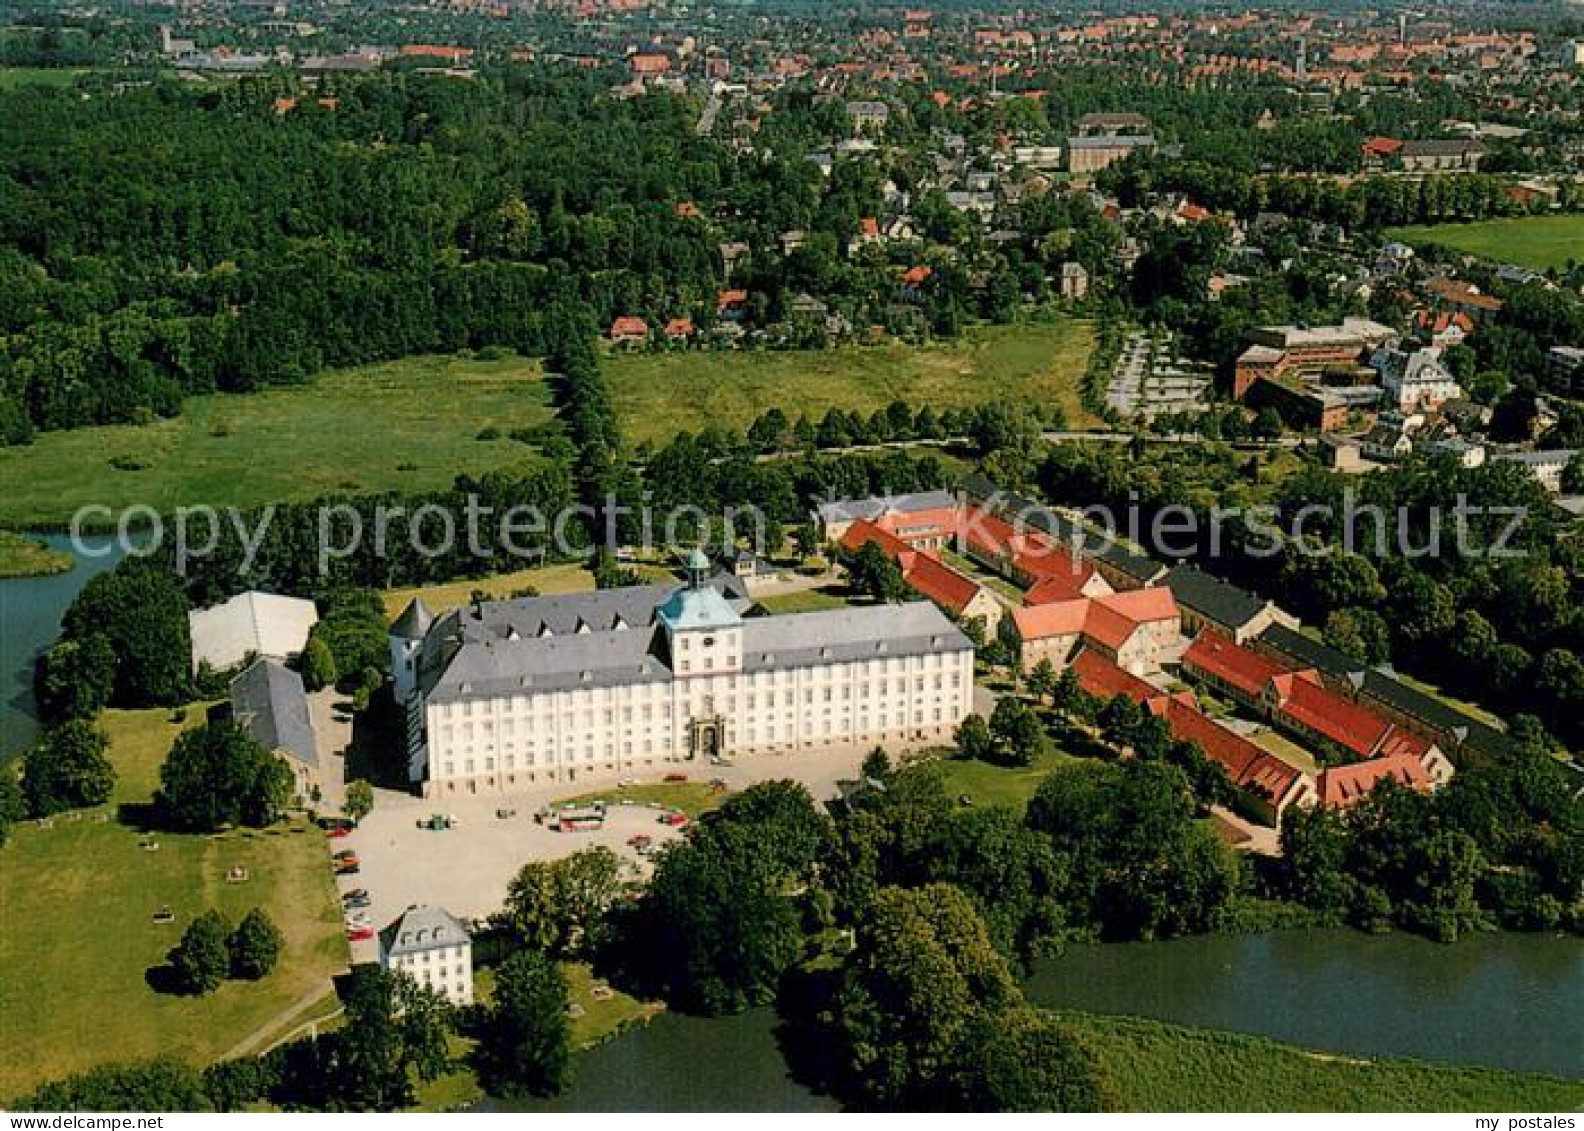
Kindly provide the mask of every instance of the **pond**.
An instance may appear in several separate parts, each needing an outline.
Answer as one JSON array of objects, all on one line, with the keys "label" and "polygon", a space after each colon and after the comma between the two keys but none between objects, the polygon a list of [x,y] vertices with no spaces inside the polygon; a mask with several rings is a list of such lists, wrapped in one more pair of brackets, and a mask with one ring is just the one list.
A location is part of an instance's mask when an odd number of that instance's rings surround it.
[{"label": "pond", "polygon": [[[38,731],[32,696],[33,667],[37,656],[56,640],[62,616],[82,587],[94,576],[114,566],[123,554],[112,538],[84,538],[84,549],[109,551],[102,557],[77,556],[73,569],[67,572],[43,577],[0,580],[0,763],[27,747]],[[71,550],[71,539],[64,535],[39,536],[54,549]]]},{"label": "pond", "polygon": [[[1577,1076],[1584,1074],[1584,940],[1537,935],[1492,934],[1445,946],[1402,934],[1372,936],[1345,930],[1306,930],[1250,936],[1217,936],[1164,942],[1081,946],[1039,964],[1024,989],[1038,1005],[1149,1017],[1179,1024],[1244,1031],[1319,1050],[1364,1056],[1399,1056]],[[553,1101],[512,1105],[489,1100],[480,1111],[823,1111],[835,1105],[789,1078],[776,1043],[774,1013],[761,1009],[731,1018],[700,1018],[669,1014],[577,1057],[575,1083]]]}]

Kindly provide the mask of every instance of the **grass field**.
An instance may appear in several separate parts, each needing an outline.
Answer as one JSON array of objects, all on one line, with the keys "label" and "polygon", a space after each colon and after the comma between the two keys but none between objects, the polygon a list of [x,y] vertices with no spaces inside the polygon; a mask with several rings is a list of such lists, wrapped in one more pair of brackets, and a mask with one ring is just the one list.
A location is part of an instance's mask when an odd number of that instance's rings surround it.
[{"label": "grass field", "polygon": [[1254,1036],[1174,1026],[1150,1020],[1083,1014],[1064,1014],[1065,1019],[1094,1049],[1118,1086],[1128,1109],[1148,1112],[1180,1111],[1406,1111],[1429,1112],[1505,1111],[1576,1111],[1584,1101],[1584,1082],[1473,1067],[1447,1066],[1408,1060],[1367,1060],[1311,1052]]},{"label": "grass field", "polygon": [[764,411],[777,406],[794,419],[802,412],[817,420],[830,406],[869,413],[901,398],[914,406],[962,407],[1004,397],[1060,405],[1074,427],[1091,422],[1080,401],[1079,386],[1095,337],[1090,323],[1060,320],[1050,324],[974,328],[960,342],[920,348],[899,344],[803,352],[699,352],[613,355],[604,365],[627,440],[661,442],[680,431],[697,431],[705,422],[743,429]]},{"label": "grass field", "polygon": [[594,582],[590,571],[576,564],[558,564],[485,577],[429,586],[388,590],[382,594],[387,616],[395,620],[414,596],[421,596],[426,606],[436,615],[469,604],[475,590],[483,592],[492,598],[508,598],[529,588],[547,595],[593,590]]},{"label": "grass field", "polygon": [[1022,810],[1048,774],[1059,765],[1072,760],[1072,755],[1056,751],[1026,767],[1001,767],[977,760],[946,758],[940,759],[946,790],[949,796],[967,795],[978,805],[1006,805]]},{"label": "grass field", "polygon": [[653,805],[681,811],[694,817],[720,804],[727,795],[726,791],[713,789],[706,781],[642,783],[596,791],[556,800],[555,805],[584,804],[602,801],[609,805],[628,803],[635,805]]},{"label": "grass field", "polygon": [[1584,216],[1571,214],[1508,218],[1461,224],[1422,225],[1390,229],[1388,235],[1409,245],[1433,243],[1502,263],[1510,263],[1540,271],[1563,267],[1570,261],[1584,261]]},{"label": "grass field", "polygon": [[[0,1104],[50,1079],[106,1062],[170,1054],[199,1064],[213,1060],[264,1026],[346,965],[347,956],[322,833],[301,821],[267,831],[238,831],[212,836],[157,835],[158,851],[144,851],[139,832],[114,820],[115,805],[147,803],[157,781],[158,768],[180,728],[201,721],[202,710],[193,708],[186,724],[171,723],[165,711],[109,712],[102,719],[120,778],[112,805],[43,827],[30,822],[18,826],[0,859]],[[285,936],[286,949],[277,971],[258,983],[228,981],[215,993],[199,999],[156,993],[145,980],[197,913],[216,907],[235,922],[253,906],[265,908]],[[175,911],[174,923],[155,924],[151,914],[166,903]],[[224,877],[233,866],[247,869],[248,881],[229,885]]]},{"label": "grass field", "polygon": [[[526,464],[537,458],[533,449],[505,435],[551,419],[549,393],[536,364],[516,357],[495,361],[424,357],[325,374],[307,385],[243,395],[220,394],[188,399],[180,417],[140,426],[118,425],[42,434],[30,445],[0,449],[0,479],[10,487],[0,502],[0,527],[66,522],[78,507],[95,503],[117,508],[143,502],[165,512],[182,505],[242,506],[313,498],[328,493],[393,489],[422,490],[449,486],[458,475]],[[476,437],[488,425],[500,429],[502,438],[485,441]]]},{"label": "grass field", "polygon": [[72,568],[73,560],[71,553],[55,550],[41,542],[8,531],[0,530],[0,579],[44,576],[68,571]]},{"label": "grass field", "polygon": [[756,602],[770,614],[781,615],[827,610],[847,607],[850,603],[845,594],[845,586],[839,582],[829,585],[759,597]]},{"label": "grass field", "polygon": [[68,87],[89,71],[83,68],[5,67],[0,67],[0,90],[7,90],[27,86]]}]

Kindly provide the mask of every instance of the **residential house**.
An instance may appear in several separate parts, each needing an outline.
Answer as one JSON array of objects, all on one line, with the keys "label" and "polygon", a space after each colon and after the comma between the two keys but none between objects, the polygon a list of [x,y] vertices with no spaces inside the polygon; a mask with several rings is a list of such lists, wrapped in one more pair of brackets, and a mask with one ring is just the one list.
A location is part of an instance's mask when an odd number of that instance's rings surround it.
[{"label": "residential house", "polygon": [[646,343],[649,338],[649,328],[644,319],[633,316],[623,316],[615,319],[610,328],[608,336],[611,342],[618,345],[629,345]]},{"label": "residential house", "polygon": [[1206,628],[1214,629],[1239,644],[1250,640],[1271,625],[1278,623],[1297,629],[1298,621],[1273,602],[1213,576],[1190,564],[1179,564],[1166,574],[1162,583],[1171,590],[1182,613],[1184,633],[1195,634]]},{"label": "residential house", "polygon": [[1081,598],[1013,609],[1012,629],[1025,673],[1047,660],[1059,671],[1070,663],[1080,646],[1091,648],[1131,674],[1141,675],[1160,670],[1161,664],[1174,657],[1181,640],[1180,613],[1169,591],[1160,587],[1122,592],[1095,598]]},{"label": "residential house", "polygon": [[231,717],[258,745],[280,757],[293,773],[295,796],[307,800],[316,798],[324,783],[315,731],[311,721],[309,706],[301,676],[274,659],[260,658],[255,660],[230,682],[229,691]]},{"label": "residential house", "polygon": [[433,991],[454,1006],[470,1006],[474,999],[471,936],[465,925],[443,908],[426,905],[411,905],[395,921],[379,933],[380,965],[388,971],[407,975],[421,987]]}]

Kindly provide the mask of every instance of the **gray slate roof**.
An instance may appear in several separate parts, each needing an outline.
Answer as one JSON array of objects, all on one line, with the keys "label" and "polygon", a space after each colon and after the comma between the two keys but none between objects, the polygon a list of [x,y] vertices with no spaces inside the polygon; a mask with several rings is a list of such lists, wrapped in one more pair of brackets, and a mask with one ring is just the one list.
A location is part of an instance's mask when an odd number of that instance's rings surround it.
[{"label": "gray slate roof", "polygon": [[[674,678],[659,629],[652,622],[653,609],[627,628],[562,635],[482,639],[451,649],[443,665],[426,684],[427,699],[439,703],[512,695],[665,682]],[[932,602],[916,603],[841,609],[747,619],[741,622],[744,672],[770,671],[871,658],[958,652],[973,646]]]},{"label": "gray slate roof", "polygon": [[894,496],[853,500],[843,500],[822,504],[818,509],[819,516],[824,523],[859,521],[872,521],[886,513],[905,514],[925,510],[953,507],[955,500],[950,492],[942,490]]},{"label": "gray slate roof", "polygon": [[318,767],[318,751],[303,683],[299,675],[274,660],[258,659],[232,681],[230,690],[233,718],[253,739],[266,749],[284,754],[310,767]]},{"label": "gray slate roof", "polygon": [[414,597],[394,623],[391,630],[392,635],[409,640],[422,640],[435,619],[433,614],[424,603],[421,597]]},{"label": "gray slate roof", "polygon": [[449,947],[469,941],[470,935],[465,925],[443,908],[430,905],[416,905],[410,907],[395,921],[380,932],[381,950],[385,958],[422,952],[442,947]]},{"label": "gray slate roof", "polygon": [[1181,564],[1172,568],[1165,577],[1164,584],[1171,589],[1179,605],[1219,625],[1239,628],[1253,620],[1266,608],[1267,602],[1256,594],[1231,584],[1188,564]]}]

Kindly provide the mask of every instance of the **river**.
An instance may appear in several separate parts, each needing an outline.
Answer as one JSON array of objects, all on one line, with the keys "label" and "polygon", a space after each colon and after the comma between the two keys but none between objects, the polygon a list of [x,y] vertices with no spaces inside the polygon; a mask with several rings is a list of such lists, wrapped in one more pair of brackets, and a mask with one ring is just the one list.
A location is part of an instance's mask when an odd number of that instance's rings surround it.
[{"label": "river", "polygon": [[[1577,939],[1503,933],[1478,936],[1447,947],[1402,934],[1371,936],[1345,930],[1305,930],[1252,936],[1215,936],[1166,942],[1081,946],[1039,964],[1024,989],[1033,1002],[1047,1006],[1150,1017],[1170,1022],[1254,1033],[1314,1049],[1369,1057],[1398,1056],[1543,1072],[1572,1077],[1584,1077],[1584,943]],[[741,1016],[709,1019],[668,1014],[577,1057],[574,1084],[557,1099],[517,1106],[487,1100],[480,1111],[823,1111],[835,1105],[789,1078],[775,1041],[775,1014],[759,1009]]]},{"label": "river", "polygon": [[[39,729],[33,710],[32,681],[34,663],[38,655],[56,640],[62,616],[76,595],[92,577],[112,567],[122,555],[113,538],[84,538],[85,549],[110,551],[99,558],[77,556],[72,571],[43,577],[0,580],[0,763],[10,758],[31,741]],[[64,535],[41,536],[51,547],[70,551],[70,538]]]}]

